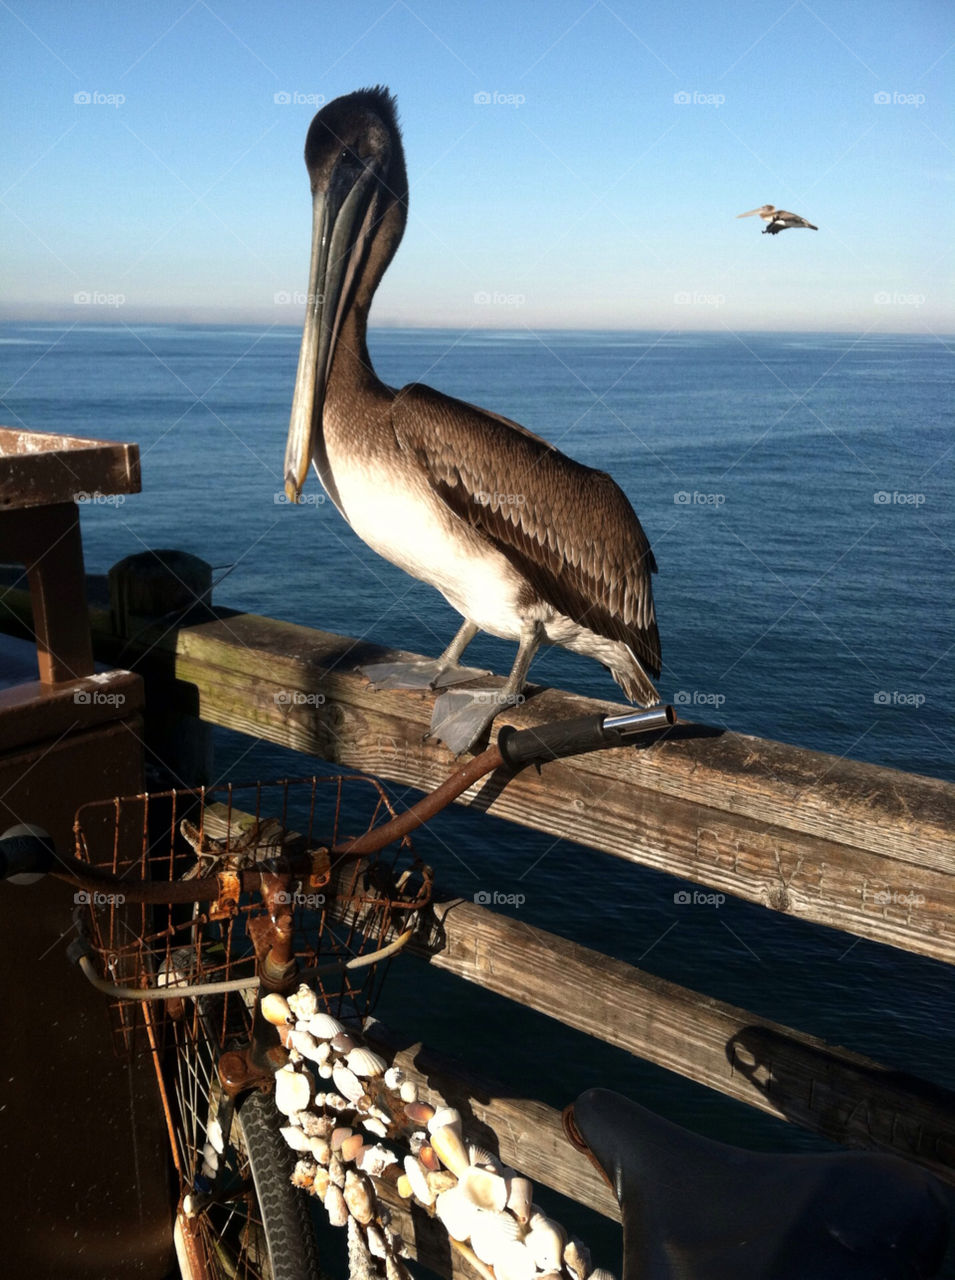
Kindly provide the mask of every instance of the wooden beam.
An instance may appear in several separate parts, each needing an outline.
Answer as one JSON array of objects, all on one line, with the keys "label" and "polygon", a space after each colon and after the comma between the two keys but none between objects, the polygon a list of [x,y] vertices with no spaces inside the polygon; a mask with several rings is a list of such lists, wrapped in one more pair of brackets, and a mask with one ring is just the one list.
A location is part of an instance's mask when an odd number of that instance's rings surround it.
[{"label": "wooden beam", "polygon": [[[530,769],[513,778],[493,777],[463,795],[460,802],[519,823],[811,921],[953,963],[955,954],[955,785],[704,726],[681,725],[631,748],[549,764],[540,776]],[[214,620],[167,630],[146,625],[131,639],[119,641],[111,633],[107,613],[92,611],[96,656],[139,668],[146,676],[177,679],[184,707],[212,723],[428,791],[448,775],[454,762],[443,746],[422,741],[430,720],[431,696],[403,691],[375,691],[355,668],[389,653],[351,639],[251,615],[220,611]],[[535,691],[507,719],[519,727],[621,707],[554,690]],[[12,589],[1,598],[8,612],[22,618],[26,604]]]},{"label": "wooden beam", "polygon": [[433,965],[542,1013],[562,1023],[841,1144],[897,1154],[915,1161],[955,1185],[955,1093],[901,1072],[887,1069],[864,1057],[662,979],[519,920],[505,917],[459,898],[433,906],[430,926],[410,946]]}]

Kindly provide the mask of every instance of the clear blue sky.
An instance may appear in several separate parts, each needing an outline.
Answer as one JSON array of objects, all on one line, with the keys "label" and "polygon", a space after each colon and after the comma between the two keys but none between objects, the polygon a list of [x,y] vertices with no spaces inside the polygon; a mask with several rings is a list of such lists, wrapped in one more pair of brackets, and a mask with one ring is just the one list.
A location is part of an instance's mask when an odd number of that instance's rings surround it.
[{"label": "clear blue sky", "polygon": [[[411,215],[405,241],[378,295],[372,323],[432,326],[801,329],[953,332],[952,221],[955,163],[950,107],[955,10],[948,0],[747,0],[654,4],[615,0],[471,0],[314,0],[301,2],[0,0],[4,134],[0,183],[0,317],[80,318],[74,294],[99,296],[81,313],[84,320],[184,319],[299,324],[306,285],[310,205],[301,147],[316,104],[368,84],[385,83],[398,95],[411,183]],[[733,216],[763,203],[794,210],[820,227],[763,237],[759,220]]]}]

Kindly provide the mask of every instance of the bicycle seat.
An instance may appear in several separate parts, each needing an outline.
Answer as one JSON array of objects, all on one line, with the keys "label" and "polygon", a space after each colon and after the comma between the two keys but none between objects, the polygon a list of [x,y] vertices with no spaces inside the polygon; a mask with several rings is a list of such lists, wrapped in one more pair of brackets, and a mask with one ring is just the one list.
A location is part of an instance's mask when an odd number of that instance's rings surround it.
[{"label": "bicycle seat", "polygon": [[752,1152],[703,1138],[610,1091],[593,1088],[564,1111],[564,1128],[573,1144],[588,1154],[618,1196],[623,1220],[623,1280],[913,1280],[938,1274],[948,1237],[948,1208],[941,1185],[930,1174],[894,1156],[864,1152],[825,1154],[772,1154]]}]

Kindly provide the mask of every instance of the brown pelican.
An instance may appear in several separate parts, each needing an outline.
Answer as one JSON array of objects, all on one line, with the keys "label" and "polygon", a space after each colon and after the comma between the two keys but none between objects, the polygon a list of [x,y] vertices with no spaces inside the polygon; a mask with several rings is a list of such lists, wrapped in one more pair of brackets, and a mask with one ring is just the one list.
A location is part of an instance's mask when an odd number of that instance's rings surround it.
[{"label": "brown pelican", "polygon": [[[449,646],[435,661],[378,664],[364,671],[378,687],[438,688],[431,731],[457,753],[476,743],[501,707],[518,700],[533,656],[541,643],[553,643],[603,662],[630,699],[648,707],[659,700],[647,672],[659,675],[661,657],[649,575],[657,568],[647,538],[626,496],[608,475],[577,463],[519,424],[416,383],[395,391],[377,379],[366,348],[366,326],[371,299],[402,237],[407,215],[408,185],[394,98],[380,86],[342,97],[323,107],[311,123],[304,150],[313,198],[313,232],[307,306],[285,461],[287,495],[296,501],[312,462],[328,495],[355,532],[380,555],[437,588],[465,620]],[[512,671],[501,691],[447,689],[486,673],[459,666],[459,658],[479,630],[520,643]]]},{"label": "brown pelican", "polygon": [[793,228],[806,228],[818,231],[818,228],[802,217],[787,211],[777,210],[774,205],[767,204],[737,216],[739,218],[757,215],[768,225],[764,228],[763,234],[775,235],[784,229]]}]

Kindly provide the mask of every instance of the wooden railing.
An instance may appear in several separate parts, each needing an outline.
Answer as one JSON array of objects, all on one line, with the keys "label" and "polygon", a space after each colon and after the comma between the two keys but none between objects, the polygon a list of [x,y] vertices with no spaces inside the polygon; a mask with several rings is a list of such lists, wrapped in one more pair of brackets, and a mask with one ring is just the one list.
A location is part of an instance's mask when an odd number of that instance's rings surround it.
[{"label": "wooden railing", "polygon": [[[955,785],[703,726],[681,725],[629,749],[594,754],[508,777],[494,775],[461,796],[462,804],[807,920],[950,963],[955,959]],[[955,1093],[690,990],[522,922],[518,924],[471,901],[438,902],[414,949],[425,961],[727,1095],[841,1143],[902,1154],[955,1184]],[[375,692],[356,668],[385,652],[345,637],[229,610],[167,614],[159,589],[152,607],[133,614],[127,572],[112,576],[111,609],[100,581],[100,603],[89,608],[96,657],[140,672],[152,704],[426,791],[445,779],[454,763],[443,746],[426,741],[431,698],[402,691]],[[557,1112],[484,1081],[480,1085],[421,1046],[391,1046],[432,1093],[462,1104],[472,1119],[499,1134],[503,1158],[519,1162],[528,1175],[615,1217],[614,1197],[561,1137]],[[540,690],[507,717],[519,728],[614,707],[558,690]],[[29,595],[21,589],[0,590],[0,628],[30,628]],[[514,1134],[522,1134],[520,1156],[508,1148]]]}]

